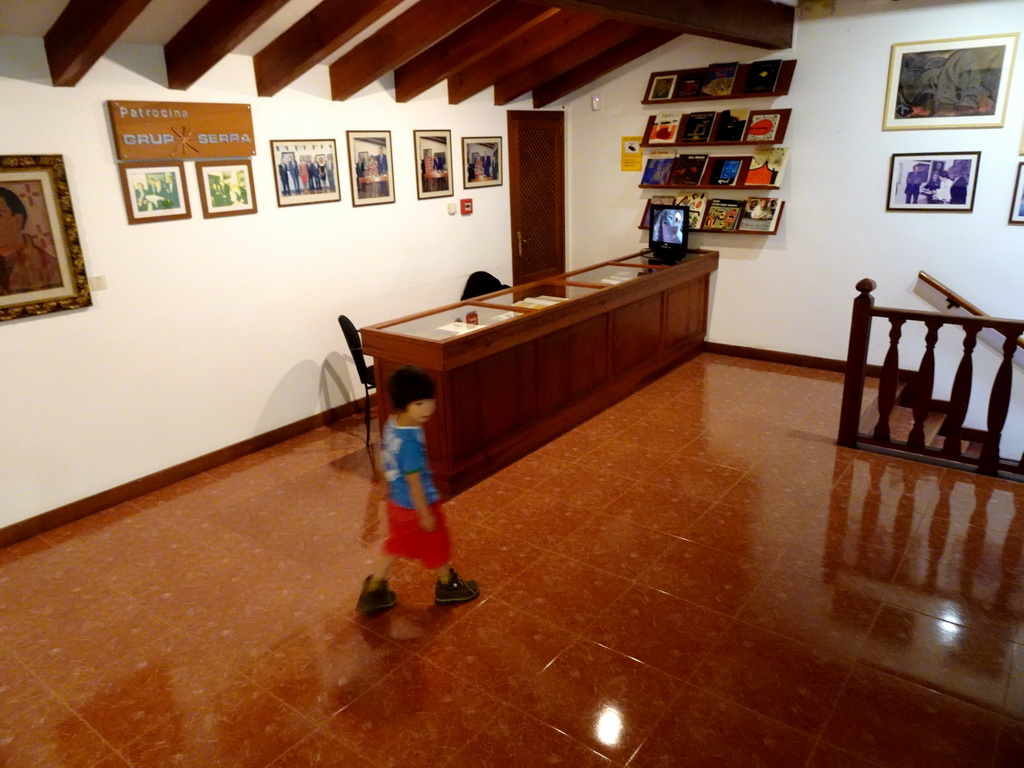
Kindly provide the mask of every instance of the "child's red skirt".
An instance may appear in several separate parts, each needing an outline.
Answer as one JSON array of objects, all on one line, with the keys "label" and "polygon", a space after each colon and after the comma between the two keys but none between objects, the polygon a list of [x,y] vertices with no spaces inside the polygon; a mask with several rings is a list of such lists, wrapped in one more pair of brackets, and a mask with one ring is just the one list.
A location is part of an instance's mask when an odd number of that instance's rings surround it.
[{"label": "child's red skirt", "polygon": [[399,506],[389,499],[387,505],[389,535],[383,546],[383,551],[387,554],[406,559],[420,561],[428,569],[436,569],[450,562],[450,539],[441,501],[431,504],[431,509],[436,518],[436,529],[430,532],[424,531],[420,526],[416,511]]}]

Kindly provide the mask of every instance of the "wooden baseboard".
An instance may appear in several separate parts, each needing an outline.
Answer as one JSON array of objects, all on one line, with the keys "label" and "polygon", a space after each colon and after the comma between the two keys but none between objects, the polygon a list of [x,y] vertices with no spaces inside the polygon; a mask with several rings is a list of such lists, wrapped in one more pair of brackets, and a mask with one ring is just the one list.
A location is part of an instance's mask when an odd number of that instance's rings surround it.
[{"label": "wooden baseboard", "polygon": [[[6,547],[66,524],[158,490],[195,475],[347,417],[363,413],[363,400],[359,399],[300,420],[135,480],[2,528],[0,528],[0,548]],[[374,401],[375,395],[371,395],[370,400]]]},{"label": "wooden baseboard", "polygon": [[705,342],[705,352],[747,359],[791,365],[801,367],[839,372],[845,372],[846,361],[761,349],[711,342]]}]

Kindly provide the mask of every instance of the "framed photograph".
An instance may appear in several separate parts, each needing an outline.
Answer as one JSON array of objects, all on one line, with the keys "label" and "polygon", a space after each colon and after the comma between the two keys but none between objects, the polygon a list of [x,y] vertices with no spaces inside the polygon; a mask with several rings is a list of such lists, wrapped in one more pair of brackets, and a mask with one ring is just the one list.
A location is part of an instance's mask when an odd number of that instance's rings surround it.
[{"label": "framed photograph", "polygon": [[974,198],[981,152],[942,153],[912,154],[893,154],[891,161],[887,210],[943,212],[970,212],[973,208]]},{"label": "framed photograph", "polygon": [[91,298],[62,155],[22,156],[0,156],[0,321],[91,306]]},{"label": "framed photograph", "polygon": [[358,206],[391,203],[395,201],[394,187],[390,171],[392,164],[391,139],[390,131],[348,131],[347,135],[350,173],[354,206]]},{"label": "framed photograph", "polygon": [[1024,224],[1024,163],[1019,163],[1018,170],[1011,206],[1009,221],[1010,224]]},{"label": "framed photograph", "polygon": [[671,100],[675,94],[676,83],[678,78],[677,74],[653,73],[649,82],[646,101],[664,101]]},{"label": "framed photograph", "polygon": [[1018,34],[1010,34],[893,44],[891,52],[883,125],[884,130],[912,130],[936,128],[972,128],[999,127],[1003,126]]},{"label": "framed photograph", "polygon": [[120,168],[123,195],[129,224],[137,224],[185,219],[192,217],[183,163],[179,161],[166,161],[161,163],[121,163]]},{"label": "framed photograph", "polygon": [[341,200],[338,172],[336,142],[332,139],[313,140],[271,140],[270,145],[279,207],[314,203],[337,202]]},{"label": "framed photograph", "polygon": [[503,184],[502,169],[502,139],[498,137],[464,137],[462,141],[464,172],[464,188],[470,188],[492,186],[499,186]]},{"label": "framed photograph", "polygon": [[417,166],[417,194],[419,199],[453,196],[454,192],[450,171],[451,148],[452,142],[451,131],[447,130],[414,130],[414,149]]},{"label": "framed photograph", "polygon": [[195,163],[198,179],[204,218],[211,218],[249,214],[258,212],[252,178],[251,164],[249,160],[239,160],[234,162],[216,161],[199,161]]}]

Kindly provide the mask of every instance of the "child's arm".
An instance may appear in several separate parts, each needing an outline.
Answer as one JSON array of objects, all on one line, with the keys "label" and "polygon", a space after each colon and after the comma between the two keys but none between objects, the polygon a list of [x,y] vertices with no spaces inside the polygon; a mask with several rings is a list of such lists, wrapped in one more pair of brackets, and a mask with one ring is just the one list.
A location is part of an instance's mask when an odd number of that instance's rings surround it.
[{"label": "child's arm", "polygon": [[417,513],[420,527],[427,532],[433,532],[436,527],[436,519],[427,500],[420,472],[416,472],[405,475],[409,491]]}]

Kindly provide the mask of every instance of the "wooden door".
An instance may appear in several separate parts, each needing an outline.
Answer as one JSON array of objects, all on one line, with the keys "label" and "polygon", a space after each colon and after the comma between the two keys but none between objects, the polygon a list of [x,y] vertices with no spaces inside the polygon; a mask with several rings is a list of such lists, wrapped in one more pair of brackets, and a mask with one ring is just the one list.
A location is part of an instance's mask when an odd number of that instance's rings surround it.
[{"label": "wooden door", "polygon": [[513,276],[513,285],[521,284],[565,273],[564,144],[564,113],[560,111],[508,111],[509,174]]}]

